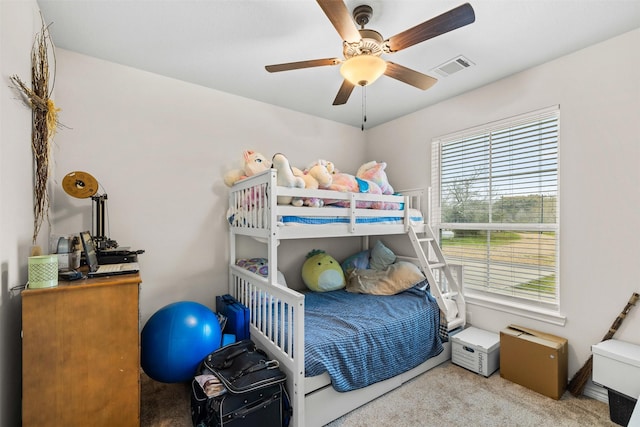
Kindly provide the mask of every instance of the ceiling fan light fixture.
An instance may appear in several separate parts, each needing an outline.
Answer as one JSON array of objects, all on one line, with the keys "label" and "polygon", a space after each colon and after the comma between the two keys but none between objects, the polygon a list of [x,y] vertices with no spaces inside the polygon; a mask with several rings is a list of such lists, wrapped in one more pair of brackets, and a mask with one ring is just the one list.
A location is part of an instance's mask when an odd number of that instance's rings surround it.
[{"label": "ceiling fan light fixture", "polygon": [[364,86],[371,84],[386,72],[387,62],[378,56],[364,54],[362,55],[355,56],[344,61],[340,68],[340,72],[343,77],[351,83],[355,85]]}]

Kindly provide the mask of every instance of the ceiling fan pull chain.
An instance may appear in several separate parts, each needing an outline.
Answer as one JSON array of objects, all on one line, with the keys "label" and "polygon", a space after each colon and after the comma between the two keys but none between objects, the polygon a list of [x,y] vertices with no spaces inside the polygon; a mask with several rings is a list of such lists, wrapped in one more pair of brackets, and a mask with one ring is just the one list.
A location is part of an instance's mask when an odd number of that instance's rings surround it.
[{"label": "ceiling fan pull chain", "polygon": [[364,131],[364,124],[365,124],[367,120],[366,115],[366,85],[362,87],[362,120],[361,131]]}]

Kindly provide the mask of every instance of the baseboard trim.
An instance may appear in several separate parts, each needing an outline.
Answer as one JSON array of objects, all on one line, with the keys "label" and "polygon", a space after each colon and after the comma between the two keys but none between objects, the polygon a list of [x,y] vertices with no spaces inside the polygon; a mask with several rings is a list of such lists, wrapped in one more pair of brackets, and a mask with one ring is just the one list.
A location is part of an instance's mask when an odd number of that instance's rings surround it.
[{"label": "baseboard trim", "polygon": [[598,386],[591,382],[589,382],[585,387],[583,394],[584,396],[592,398],[605,403],[608,403],[608,394],[607,390],[603,387]]}]

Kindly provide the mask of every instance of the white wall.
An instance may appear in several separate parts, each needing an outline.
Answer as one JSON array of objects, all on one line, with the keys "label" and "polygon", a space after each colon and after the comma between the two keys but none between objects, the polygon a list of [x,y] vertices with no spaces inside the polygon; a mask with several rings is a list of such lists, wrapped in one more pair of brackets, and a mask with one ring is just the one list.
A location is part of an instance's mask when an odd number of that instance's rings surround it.
[{"label": "white wall", "polygon": [[[171,302],[186,300],[197,301],[214,308],[214,296],[227,292],[228,229],[225,220],[228,192],[222,181],[223,174],[229,169],[241,166],[242,149],[255,149],[270,158],[277,152],[285,153],[292,164],[302,168],[315,159],[322,157],[333,160],[341,169],[355,172],[364,159],[364,135],[359,129],[100,60],[58,48],[57,105],[61,108],[60,121],[70,129],[61,129],[56,137],[55,200],[52,212],[54,234],[74,233],[91,227],[91,199],[73,199],[64,192],[60,184],[65,174],[77,170],[88,172],[98,179],[108,195],[109,236],[122,245],[147,251],[139,257],[143,281],[141,295],[142,324],[159,308]],[[295,280],[304,259],[301,254],[313,249],[310,242],[293,242],[283,259],[288,279]]]},{"label": "white wall", "polygon": [[[591,343],[598,342],[638,285],[640,185],[640,131],[637,114],[640,109],[640,57],[629,53],[638,52],[640,29],[630,33],[364,132],[353,128],[59,49],[55,99],[64,128],[56,135],[52,217],[54,233],[72,233],[91,228],[91,201],[68,197],[59,186],[64,175],[73,170],[87,171],[99,179],[108,194],[110,236],[122,244],[147,251],[139,257],[142,265],[142,322],[167,302],[191,299],[213,306],[213,296],[227,290],[226,190],[220,178],[230,166],[239,166],[242,149],[255,149],[270,157],[276,152],[286,153],[294,165],[301,166],[320,156],[334,161],[341,170],[354,171],[364,160],[386,160],[390,178],[396,189],[429,185],[429,141],[439,135],[554,104],[561,104],[561,284],[562,311],[568,323],[562,328],[472,306],[469,310],[475,325],[496,331],[509,323],[519,323],[568,337],[570,342],[570,372],[577,370],[588,356]],[[2,79],[0,90],[0,261],[2,290],[0,316],[0,425],[19,425],[20,408],[20,302],[8,290],[26,281],[26,261],[31,243],[32,223],[30,128],[31,113],[9,91],[9,75],[29,76],[29,52],[40,22],[35,1],[0,2],[0,44]],[[319,241],[283,243],[284,271],[289,277],[297,274],[306,250],[331,244]],[[616,337],[639,343],[637,331],[640,315],[635,308]],[[330,246],[337,258],[352,252],[352,243],[342,239]],[[403,141],[403,151],[387,141]]]},{"label": "white wall", "polygon": [[[16,75],[27,83],[31,81],[31,51],[35,34],[42,29],[36,1],[0,1],[0,201],[0,394],[0,426],[20,426],[21,402],[21,301],[19,292],[11,291],[14,287],[25,284],[27,280],[27,261],[32,245],[33,223],[33,173],[31,149],[31,110],[23,102],[10,80],[10,76]],[[37,243],[45,242],[48,229],[45,223]]]},{"label": "white wall", "polygon": [[[511,323],[535,328],[569,338],[569,370],[571,374],[582,366],[590,353],[590,346],[600,341],[634,292],[639,292],[640,258],[640,113],[640,29],[507,78],[370,130],[367,134],[368,157],[387,160],[390,181],[407,185],[430,185],[430,142],[434,137],[556,104],[561,108],[560,129],[560,263],[561,311],[567,318],[565,328],[471,305],[468,310],[472,324],[496,332]],[[640,307],[635,307],[615,337],[640,344]],[[397,150],[397,141],[403,141],[403,151]]]}]

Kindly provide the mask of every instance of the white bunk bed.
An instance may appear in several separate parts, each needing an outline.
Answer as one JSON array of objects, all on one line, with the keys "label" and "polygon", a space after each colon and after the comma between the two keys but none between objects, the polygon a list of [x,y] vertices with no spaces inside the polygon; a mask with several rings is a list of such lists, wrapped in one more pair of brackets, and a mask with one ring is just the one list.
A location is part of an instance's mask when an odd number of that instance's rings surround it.
[{"label": "white bunk bed", "polygon": [[[354,236],[362,237],[364,245],[368,245],[368,236],[397,235],[408,235],[417,257],[403,257],[416,263],[425,275],[440,309],[442,321],[449,331],[465,326],[465,303],[457,285],[462,282],[461,268],[453,269],[444,259],[427,221],[412,219],[412,212],[420,211],[424,190],[413,190],[394,195],[378,195],[288,188],[277,186],[277,170],[271,169],[238,182],[230,189],[228,218],[230,225],[230,247],[229,292],[251,310],[251,337],[258,345],[280,361],[280,366],[287,374],[287,385],[293,409],[291,427],[321,426],[401,385],[405,382],[449,359],[451,351],[449,342],[443,343],[444,351],[412,369],[396,376],[353,391],[337,392],[331,385],[328,374],[305,378],[305,327],[304,322],[305,294],[278,284],[278,245],[280,240]],[[237,257],[236,253],[238,236],[250,236],[266,244],[269,266],[266,278],[236,265]],[[349,207],[316,208],[277,204],[278,196],[311,197],[344,200]],[[331,218],[332,223],[320,225],[284,225],[282,219],[286,216],[301,216],[322,219]],[[363,209],[357,208],[357,202],[373,200],[396,204],[399,209],[391,210]],[[390,222],[391,216],[398,219]]]}]

